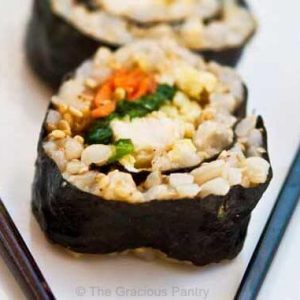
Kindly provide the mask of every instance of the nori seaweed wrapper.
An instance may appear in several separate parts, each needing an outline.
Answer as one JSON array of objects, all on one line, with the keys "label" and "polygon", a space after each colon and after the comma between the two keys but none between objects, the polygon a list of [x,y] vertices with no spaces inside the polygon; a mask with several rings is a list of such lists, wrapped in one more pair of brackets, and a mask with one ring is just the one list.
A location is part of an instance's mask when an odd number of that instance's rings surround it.
[{"label": "nori seaweed wrapper", "polygon": [[[61,18],[53,13],[50,6],[50,0],[35,0],[34,3],[32,16],[28,28],[26,40],[26,49],[28,60],[33,70],[46,82],[56,89],[59,85],[63,77],[73,70],[88,57],[92,56],[101,43],[81,33]],[[107,45],[103,43],[102,45]]]},{"label": "nori seaweed wrapper", "polygon": [[[26,45],[27,58],[33,70],[46,82],[54,88],[58,87],[64,77],[71,72],[77,67],[86,59],[92,56],[97,49],[101,46],[106,46],[112,49],[115,49],[122,45],[113,44],[99,40],[81,32],[58,15],[54,14],[51,9],[50,0],[34,0],[32,16],[27,30]],[[235,66],[238,62],[248,41],[246,41],[240,47],[230,48],[226,48],[217,51],[211,50],[195,51],[204,56],[205,60],[212,60],[230,66]],[[90,4],[90,1],[81,1],[86,4],[89,9],[93,9]],[[248,7],[244,0],[238,1],[243,7]]]},{"label": "nori seaweed wrapper", "polygon": [[[38,146],[38,157],[36,163],[35,177],[32,190],[32,209],[42,229],[50,240],[61,245],[75,252],[101,254],[116,252],[143,247],[150,247],[161,251],[171,258],[183,261],[188,261],[199,266],[227,259],[232,259],[241,251],[246,235],[251,213],[267,188],[272,177],[272,172],[271,168],[266,182],[255,187],[245,188],[239,185],[232,187],[227,195],[223,196],[210,195],[203,199],[155,200],[142,203],[131,203],[105,199],[80,190],[66,181],[62,176],[55,162],[45,153],[42,144],[46,134],[43,126]],[[267,137],[262,119],[258,116],[257,127],[263,129],[264,147],[267,151]],[[270,161],[266,151],[264,158]]]}]

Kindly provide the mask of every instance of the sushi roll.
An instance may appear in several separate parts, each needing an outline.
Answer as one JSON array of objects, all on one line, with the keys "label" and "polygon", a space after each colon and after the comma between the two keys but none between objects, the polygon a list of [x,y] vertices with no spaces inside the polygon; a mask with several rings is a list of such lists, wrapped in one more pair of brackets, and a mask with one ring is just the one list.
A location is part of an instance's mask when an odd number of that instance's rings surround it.
[{"label": "sushi roll", "polygon": [[113,49],[142,38],[158,39],[168,37],[174,39],[184,46],[202,54],[209,60],[214,60],[227,65],[235,65],[248,41],[255,31],[256,23],[254,18],[244,1],[238,0],[142,0],[39,0],[35,0],[32,17],[29,25],[27,37],[27,56],[32,67],[45,81],[56,87],[60,84],[62,78],[95,52],[99,46],[106,46]]},{"label": "sushi roll", "polygon": [[46,236],[52,241],[78,253],[108,253],[121,252],[132,249],[155,249],[170,258],[201,265],[233,258],[241,251],[244,242],[251,213],[266,189],[273,175],[267,151],[266,132],[261,117],[245,115],[247,93],[240,77],[232,69],[213,62],[207,63],[199,56],[169,40],[158,42],[151,40],[140,40],[113,51],[102,46],[92,59],[83,63],[72,76],[63,83],[56,95],[52,97],[39,139],[32,202],[33,211]]}]

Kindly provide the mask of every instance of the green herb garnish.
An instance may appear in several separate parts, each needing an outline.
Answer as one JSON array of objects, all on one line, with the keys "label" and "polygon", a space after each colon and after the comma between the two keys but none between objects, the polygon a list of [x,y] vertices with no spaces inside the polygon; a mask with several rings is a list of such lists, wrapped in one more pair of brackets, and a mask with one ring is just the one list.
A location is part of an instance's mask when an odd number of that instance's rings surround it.
[{"label": "green herb garnish", "polygon": [[113,155],[109,160],[109,163],[112,163],[119,160],[125,156],[134,152],[134,146],[131,140],[129,139],[120,139],[113,144],[115,149],[115,153]]},{"label": "green herb garnish", "polygon": [[125,100],[118,102],[117,107],[114,113],[105,118],[99,119],[95,121],[89,130],[86,135],[86,142],[89,144],[112,144],[113,133],[110,127],[110,123],[113,119],[118,118],[122,118],[127,116],[131,119],[138,117],[142,117],[158,109],[168,101],[173,99],[176,92],[176,88],[165,84],[159,84],[155,92],[155,93],[144,96],[135,101],[131,101]]},{"label": "green herb garnish", "polygon": [[176,92],[176,88],[165,84],[160,84],[155,93],[148,95],[142,97],[136,101],[130,101],[124,100],[119,102],[116,109],[116,112],[120,117],[129,116],[131,119],[137,117],[142,117],[149,113],[159,109],[167,100],[172,100]]},{"label": "green herb garnish", "polygon": [[85,139],[88,144],[110,144],[113,136],[113,134],[112,130],[109,125],[109,119],[108,121],[106,117],[105,119],[101,119],[97,120],[94,122],[86,135]]}]

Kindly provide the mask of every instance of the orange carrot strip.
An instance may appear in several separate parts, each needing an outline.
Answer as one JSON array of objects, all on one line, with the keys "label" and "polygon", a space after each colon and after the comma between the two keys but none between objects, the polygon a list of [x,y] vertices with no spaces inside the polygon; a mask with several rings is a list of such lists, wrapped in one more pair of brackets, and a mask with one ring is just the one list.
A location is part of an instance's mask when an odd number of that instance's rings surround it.
[{"label": "orange carrot strip", "polygon": [[102,86],[98,91],[94,100],[94,102],[95,106],[99,106],[103,100],[111,100],[113,92],[112,90],[111,83],[108,82],[103,85]]},{"label": "orange carrot strip", "polygon": [[91,113],[93,118],[105,117],[112,113],[116,108],[116,103],[113,99],[113,93],[116,88],[121,88],[125,90],[129,101],[134,101],[146,94],[154,92],[157,86],[154,76],[152,74],[148,74],[137,68],[132,70],[122,69],[117,71],[109,78],[106,81],[98,90],[95,97],[94,101],[94,105],[95,109]]},{"label": "orange carrot strip", "polygon": [[152,93],[156,88],[156,83],[153,77],[151,76],[147,76],[149,77],[145,77],[140,83],[137,89],[133,92],[128,95],[128,99],[131,100],[135,100],[141,97],[149,92]]},{"label": "orange carrot strip", "polygon": [[116,102],[114,101],[106,101],[102,103],[101,104],[101,105],[93,110],[92,109],[91,116],[94,118],[98,118],[105,117],[109,115],[113,112],[115,111],[116,107]]}]

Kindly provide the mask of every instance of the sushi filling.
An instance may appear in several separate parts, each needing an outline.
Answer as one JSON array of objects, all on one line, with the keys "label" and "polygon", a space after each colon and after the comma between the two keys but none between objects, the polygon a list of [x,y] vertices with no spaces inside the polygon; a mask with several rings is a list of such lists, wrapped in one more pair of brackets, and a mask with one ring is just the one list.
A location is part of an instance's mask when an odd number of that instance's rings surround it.
[{"label": "sushi filling", "polygon": [[70,23],[79,30],[96,39],[117,45],[122,45],[141,38],[159,38],[169,37],[176,40],[185,46],[197,50],[216,50],[239,47],[245,43],[255,31],[256,27],[256,23],[254,18],[249,11],[236,0],[171,0],[113,0],[115,1],[101,0],[78,1],[70,0],[51,0],[52,10],[58,15]]},{"label": "sushi filling", "polygon": [[47,136],[43,143],[44,150],[56,163],[65,180],[82,190],[102,197],[108,200],[116,200],[138,203],[154,200],[192,198],[196,197],[204,198],[209,195],[226,195],[232,186],[241,185],[246,188],[266,182],[270,167],[269,163],[261,156],[265,153],[262,129],[256,129],[257,119],[254,115],[241,120],[237,118],[236,111],[244,104],[242,79],[231,69],[214,63],[204,63],[202,59],[170,41],[164,41],[159,44],[149,40],[144,40],[126,46],[114,52],[106,48],[100,48],[93,59],[85,63],[79,68],[74,76],[63,84],[57,95],[52,98],[52,107],[48,113],[46,121]]}]

